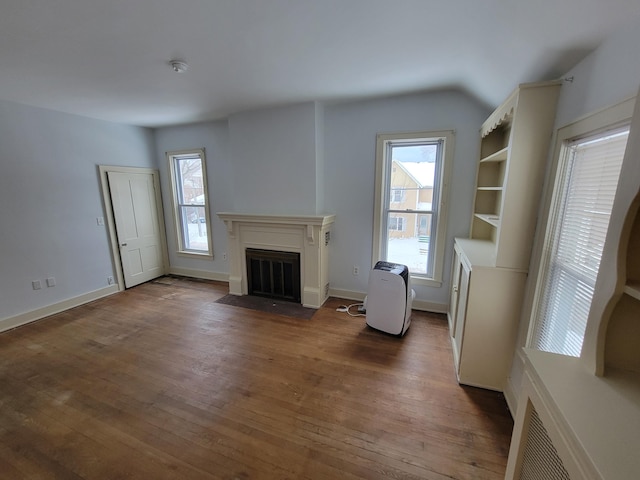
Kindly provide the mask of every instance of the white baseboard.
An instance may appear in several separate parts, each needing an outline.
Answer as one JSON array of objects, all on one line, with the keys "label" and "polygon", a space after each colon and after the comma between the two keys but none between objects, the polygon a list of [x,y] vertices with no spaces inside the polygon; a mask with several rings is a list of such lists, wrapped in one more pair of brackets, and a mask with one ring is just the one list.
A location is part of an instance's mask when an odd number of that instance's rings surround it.
[{"label": "white baseboard", "polygon": [[0,332],[2,332],[46,317],[90,302],[119,292],[117,284],[100,289],[50,305],[15,316],[0,320]]},{"label": "white baseboard", "polygon": [[362,303],[366,295],[365,293],[353,291],[337,289],[329,288],[329,296],[346,299],[356,301]]},{"label": "white baseboard", "polygon": [[[229,275],[225,273],[207,271],[183,268],[179,267],[171,267],[168,273],[176,275],[225,282],[229,282]],[[414,300],[413,305],[413,309],[421,311],[436,313],[447,313],[448,309],[448,305],[418,300]],[[363,303],[366,293],[354,291],[330,288],[329,292],[329,296],[351,300]]]},{"label": "white baseboard", "polygon": [[170,274],[201,279],[219,281],[228,283],[229,279],[229,275],[225,273],[207,271],[178,267],[170,267],[168,273]]},{"label": "white baseboard", "polygon": [[[448,305],[418,300],[414,300],[411,308],[415,310],[437,313],[446,313],[448,309]],[[341,298],[363,302],[366,295],[365,293],[353,291],[337,289],[329,289],[329,295],[333,297]]]},{"label": "white baseboard", "polygon": [[448,310],[448,304],[442,304],[425,301],[419,300],[413,300],[412,308],[416,310],[434,313],[446,314]]}]

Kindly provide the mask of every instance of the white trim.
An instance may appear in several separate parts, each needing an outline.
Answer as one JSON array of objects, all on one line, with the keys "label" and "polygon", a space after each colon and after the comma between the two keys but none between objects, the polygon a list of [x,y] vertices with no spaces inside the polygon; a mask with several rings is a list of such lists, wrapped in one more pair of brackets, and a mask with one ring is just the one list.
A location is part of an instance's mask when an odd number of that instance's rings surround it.
[{"label": "white trim", "polygon": [[[167,161],[171,195],[172,215],[174,226],[173,230],[178,248],[175,252],[179,255],[194,258],[201,258],[213,260],[214,256],[212,229],[212,222],[208,189],[208,178],[207,174],[205,148],[196,148],[192,149],[165,152]],[[178,200],[178,188],[175,169],[174,160],[184,156],[200,156],[203,181],[204,206],[207,229],[208,252],[186,250],[183,244],[185,232],[183,232],[180,223],[180,216],[179,212],[180,206]]]},{"label": "white trim", "polygon": [[90,302],[119,292],[118,285],[113,285],[90,292],[50,305],[15,316],[0,320],[0,332],[15,328],[44,318],[61,312]]},{"label": "white trim", "polygon": [[[525,366],[526,360],[523,348],[516,346],[511,365],[510,372],[507,378],[503,392],[512,416],[515,419],[518,409],[520,406],[520,398],[525,371]],[[520,378],[520,384],[513,383],[514,373]]]},{"label": "white trim", "polygon": [[357,301],[361,303],[363,302],[366,295],[365,293],[347,290],[338,289],[330,288],[329,291],[329,296],[344,299],[352,300]]},{"label": "white trim", "polygon": [[[446,304],[435,303],[413,299],[412,309],[426,312],[442,314],[447,313],[448,305]],[[363,303],[366,293],[330,288],[329,292],[329,296],[339,298],[358,301]]]},{"label": "white trim", "polygon": [[445,259],[449,190],[453,168],[455,136],[455,130],[409,132],[403,133],[377,134],[376,141],[375,188],[374,205],[373,236],[372,265],[383,259],[381,254],[383,247],[381,232],[386,223],[384,218],[385,212],[384,200],[387,181],[385,167],[386,147],[389,141],[416,140],[428,140],[443,139],[442,167],[439,175],[436,171],[436,181],[439,176],[439,185],[434,185],[434,191],[439,190],[439,204],[436,210],[437,218],[434,255],[434,266],[433,275],[430,279],[420,275],[411,275],[411,282],[417,285],[440,287],[442,282]]},{"label": "white trim", "polygon": [[505,398],[511,416],[514,420],[517,412],[518,404],[518,397],[517,392],[511,380],[511,376],[508,376],[503,389],[503,394]]},{"label": "white trim", "polygon": [[229,279],[229,275],[227,273],[206,271],[202,270],[193,269],[178,267],[170,267],[168,273],[175,275],[189,277],[198,279],[202,279],[218,281],[228,283]]},{"label": "white trim", "polygon": [[549,242],[548,234],[553,217],[553,211],[558,188],[558,183],[562,181],[562,171],[564,167],[564,161],[562,157],[568,140],[581,137],[615,128],[630,122],[635,104],[635,97],[631,97],[619,103],[587,115],[558,129],[555,134],[555,142],[553,153],[547,173],[548,177],[545,182],[545,189],[543,196],[533,249],[530,270],[529,286],[532,290],[526,293],[526,303],[523,310],[527,314],[522,317],[528,322],[526,330],[525,347],[531,346],[535,328],[537,312],[540,300],[540,295],[544,280],[543,272],[547,268],[548,260],[542,253],[548,248]]},{"label": "white trim", "polygon": [[280,224],[303,225],[308,227],[317,226],[325,226],[334,223],[335,219],[335,214],[309,215],[276,215],[229,212],[218,212],[217,214],[225,223],[229,232],[233,231],[232,222],[246,222],[270,224]]},{"label": "white trim", "polygon": [[446,314],[448,309],[448,304],[443,304],[414,299],[412,305],[412,309],[422,311],[433,313]]}]

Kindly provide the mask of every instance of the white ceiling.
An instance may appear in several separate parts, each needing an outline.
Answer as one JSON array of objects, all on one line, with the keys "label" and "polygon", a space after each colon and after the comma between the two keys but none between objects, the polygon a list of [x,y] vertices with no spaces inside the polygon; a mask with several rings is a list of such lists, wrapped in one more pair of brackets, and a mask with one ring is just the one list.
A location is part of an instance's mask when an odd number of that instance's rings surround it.
[{"label": "white ceiling", "polygon": [[[311,100],[332,101],[446,88],[461,88],[493,108],[519,83],[556,78],[567,71],[618,27],[640,14],[639,0],[98,0],[3,0],[0,11],[0,99],[8,100],[127,124],[158,126],[221,118],[240,111]],[[177,75],[167,64],[171,58],[186,59],[189,71]]]}]

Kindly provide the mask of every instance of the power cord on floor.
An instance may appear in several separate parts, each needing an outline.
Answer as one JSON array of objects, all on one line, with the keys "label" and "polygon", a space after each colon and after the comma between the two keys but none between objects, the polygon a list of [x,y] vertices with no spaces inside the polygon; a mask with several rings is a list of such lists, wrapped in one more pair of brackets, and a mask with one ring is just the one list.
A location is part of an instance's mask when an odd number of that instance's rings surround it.
[{"label": "power cord on floor", "polygon": [[364,307],[364,303],[355,303],[357,304],[353,304],[346,306],[341,306],[336,309],[336,311],[340,312],[344,312],[353,317],[366,316],[364,308],[358,308],[358,313],[351,313],[350,309],[351,310],[354,307]]}]

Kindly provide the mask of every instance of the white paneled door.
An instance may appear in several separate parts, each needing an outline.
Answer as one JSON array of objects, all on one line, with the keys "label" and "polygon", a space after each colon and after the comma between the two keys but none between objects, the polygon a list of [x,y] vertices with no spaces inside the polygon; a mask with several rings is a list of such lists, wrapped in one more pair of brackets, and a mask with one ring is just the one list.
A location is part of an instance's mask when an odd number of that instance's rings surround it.
[{"label": "white paneled door", "polygon": [[149,173],[125,173],[109,171],[108,175],[109,187],[111,198],[124,279],[125,287],[129,288],[158,277],[164,274],[162,234],[158,217],[153,175]]}]

